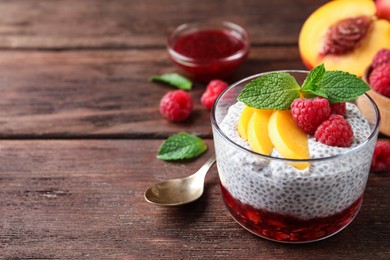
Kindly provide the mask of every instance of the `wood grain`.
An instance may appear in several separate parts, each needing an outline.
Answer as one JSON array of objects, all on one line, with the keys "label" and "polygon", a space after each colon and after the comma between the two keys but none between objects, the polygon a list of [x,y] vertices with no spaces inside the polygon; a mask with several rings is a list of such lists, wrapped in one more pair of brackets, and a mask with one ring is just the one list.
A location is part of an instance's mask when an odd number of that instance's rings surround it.
[{"label": "wood grain", "polygon": [[221,199],[216,167],[213,166],[206,180],[206,191],[201,200],[182,208],[162,208],[151,205],[144,201],[143,193],[147,186],[159,180],[187,175],[197,169],[213,152],[213,144],[208,140],[209,151],[197,159],[187,162],[169,163],[154,159],[161,140],[101,140],[27,141],[2,141],[0,163],[0,252],[3,259],[78,259],[82,258],[97,259],[231,259],[286,259],[303,259],[315,255],[317,259],[388,259],[390,255],[390,242],[389,174],[370,174],[365,199],[359,215],[346,229],[333,237],[320,242],[304,245],[292,245],[270,242],[254,236],[235,223],[226,210]]},{"label": "wood grain", "polygon": [[[227,82],[232,83],[247,76],[261,72],[285,69],[304,69],[297,47],[299,31],[305,19],[327,0],[272,0],[213,1],[167,0],[162,1],[104,0],[5,0],[0,2],[0,259],[12,260],[23,259],[300,259],[390,259],[390,253],[390,181],[388,173],[370,175],[363,205],[359,214],[352,224],[335,236],[320,242],[304,245],[293,245],[274,243],[254,236],[235,223],[226,210],[221,198],[216,166],[212,167],[207,177],[205,195],[198,201],[181,208],[161,208],[148,204],[143,197],[144,190],[155,181],[185,176],[197,170],[214,151],[212,141],[209,113],[198,101],[206,85],[196,82],[191,93],[194,99],[195,109],[188,121],[178,124],[170,123],[162,118],[158,110],[159,99],[173,87],[147,81],[151,75],[180,71],[169,61],[165,47],[166,37],[170,30],[183,23],[208,20],[226,20],[240,24],[248,31],[252,44],[249,58]],[[159,146],[167,136],[180,131],[187,131],[206,138],[209,150],[198,159],[174,163],[157,160],[155,156]]]},{"label": "wood grain", "polygon": [[111,1],[99,0],[60,0],[56,1],[44,0],[35,1],[25,0],[0,1],[0,48],[29,49],[55,49],[128,48],[152,48],[165,46],[165,39],[169,31],[183,23],[208,20],[226,20],[237,23],[247,29],[254,44],[259,45],[296,45],[298,33],[304,21],[311,12],[327,1],[323,0],[312,1],[306,0],[286,1],[282,0],[264,1],[253,0],[233,1],[226,0],[218,1],[201,0],[194,2],[187,0],[183,1],[167,0],[163,2],[152,0],[135,1],[129,0],[115,0]]},{"label": "wood grain", "polygon": [[[29,51],[16,52],[0,51],[0,90],[2,94],[0,101],[0,138],[85,138],[124,137],[128,138],[163,137],[181,131],[190,131],[204,137],[211,137],[209,111],[201,105],[200,98],[205,88],[204,84],[196,83],[191,93],[195,106],[192,115],[186,122],[178,124],[168,122],[159,114],[159,102],[163,95],[174,88],[166,85],[149,82],[148,78],[152,75],[178,71],[169,60],[165,49],[155,50],[68,51],[64,52],[43,51],[39,52]],[[304,69],[303,65],[300,61],[297,47],[259,47],[252,49],[249,58],[228,82],[232,83],[247,76],[269,70],[286,69]]]},{"label": "wood grain", "polygon": [[301,0],[294,2],[280,0],[270,1],[247,0],[238,2],[230,1],[197,1],[196,5],[188,1],[166,0],[163,5],[158,1],[149,0],[143,1],[118,0],[112,1],[96,0],[78,1],[17,0],[0,2],[0,80],[0,138],[25,139],[50,138],[161,138],[180,131],[190,131],[204,137],[211,137],[209,113],[199,102],[205,84],[196,83],[192,92],[195,108],[190,118],[185,123],[173,124],[163,119],[159,113],[158,106],[160,98],[173,88],[147,81],[151,75],[172,72],[181,72],[169,61],[165,46],[166,35],[169,30],[185,22],[209,20],[227,20],[241,24],[250,34],[252,46],[249,58],[227,82],[232,83],[247,76],[261,72],[280,69],[304,69],[298,53],[297,42],[299,30],[305,18],[324,1]]}]

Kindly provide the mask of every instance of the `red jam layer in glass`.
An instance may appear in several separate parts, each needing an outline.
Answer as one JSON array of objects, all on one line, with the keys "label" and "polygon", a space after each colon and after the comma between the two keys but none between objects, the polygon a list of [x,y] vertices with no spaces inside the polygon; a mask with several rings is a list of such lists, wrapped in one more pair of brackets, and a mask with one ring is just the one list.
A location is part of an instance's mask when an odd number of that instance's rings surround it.
[{"label": "red jam layer in glass", "polygon": [[306,242],[318,240],[329,236],[339,231],[351,222],[358,212],[362,202],[363,196],[362,195],[346,209],[336,214],[325,217],[320,217],[307,220],[300,219],[294,216],[279,214],[262,209],[258,209],[243,203],[235,198],[221,185],[222,196],[228,209],[237,222],[250,231],[259,236],[278,241],[287,242]]},{"label": "red jam layer in glass", "polygon": [[240,64],[246,57],[247,53],[237,59],[227,60],[226,58],[245,48],[245,45],[243,41],[230,33],[229,31],[220,29],[211,29],[209,30],[203,30],[187,34],[177,39],[173,46],[173,50],[186,57],[193,59],[193,62],[183,62],[173,59],[173,61],[198,79],[205,81],[216,78],[223,79],[230,75]]}]

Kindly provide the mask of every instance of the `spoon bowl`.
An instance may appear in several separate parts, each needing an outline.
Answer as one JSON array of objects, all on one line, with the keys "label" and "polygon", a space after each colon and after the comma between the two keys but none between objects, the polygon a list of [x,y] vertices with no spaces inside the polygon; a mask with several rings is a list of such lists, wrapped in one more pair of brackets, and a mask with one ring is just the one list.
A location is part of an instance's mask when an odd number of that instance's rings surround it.
[{"label": "spoon bowl", "polygon": [[208,171],[215,161],[215,156],[213,156],[206,161],[206,162],[198,171],[188,177],[168,180],[157,183],[147,188],[144,194],[145,200],[150,203],[157,205],[164,206],[177,206],[187,204],[192,202],[200,198],[203,193],[204,189],[204,180],[206,175]]}]

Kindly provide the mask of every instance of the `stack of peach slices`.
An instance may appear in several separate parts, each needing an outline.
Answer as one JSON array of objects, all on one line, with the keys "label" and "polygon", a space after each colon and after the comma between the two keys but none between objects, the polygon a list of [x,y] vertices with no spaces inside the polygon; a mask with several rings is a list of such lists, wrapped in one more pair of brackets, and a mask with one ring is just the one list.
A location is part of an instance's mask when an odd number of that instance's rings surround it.
[{"label": "stack of peach slices", "polygon": [[341,1],[330,1],[319,8],[308,17],[301,30],[299,38],[299,49],[303,62],[309,70],[320,64],[324,64],[328,70],[342,70],[356,75],[362,77],[365,69],[370,63],[375,54],[382,48],[390,48],[390,0],[378,0],[375,2],[371,0],[345,0]]},{"label": "stack of peach slices", "polygon": [[[349,147],[353,140],[354,134],[352,128],[345,118],[346,114],[346,101],[354,100],[368,90],[369,86],[355,75],[340,71],[325,71],[325,66],[321,64],[309,72],[301,87],[299,85],[293,76],[285,72],[275,72],[263,75],[252,81],[243,89],[238,97],[238,101],[244,102],[245,106],[239,118],[237,130],[241,138],[247,141],[253,151],[265,155],[270,155],[274,148],[282,157],[290,159],[310,159],[308,144],[308,136],[314,136],[316,140],[329,146]],[[303,169],[309,165],[300,164],[296,167]]]}]

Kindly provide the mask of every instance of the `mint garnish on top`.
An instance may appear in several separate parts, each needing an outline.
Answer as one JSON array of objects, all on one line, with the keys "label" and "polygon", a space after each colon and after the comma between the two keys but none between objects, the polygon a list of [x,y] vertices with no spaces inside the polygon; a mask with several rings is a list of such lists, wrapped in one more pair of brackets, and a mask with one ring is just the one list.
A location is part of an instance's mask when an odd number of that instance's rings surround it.
[{"label": "mint garnish on top", "polygon": [[321,64],[315,68],[310,71],[303,83],[301,87],[301,91],[304,96],[308,98],[312,97],[321,96],[327,98],[326,94],[322,92],[321,93],[320,87],[318,87],[325,73],[325,68],[323,64]]},{"label": "mint garnish on top", "polygon": [[186,78],[176,73],[169,73],[165,74],[152,76],[148,79],[151,81],[154,81],[166,83],[173,86],[183,90],[191,90],[192,86],[192,82]]},{"label": "mint garnish on top", "polygon": [[326,96],[330,103],[333,103],[349,101],[355,99],[370,89],[370,88],[364,81],[352,74],[347,73],[342,71],[327,71],[320,82],[319,90],[326,94]]},{"label": "mint garnish on top", "polygon": [[310,71],[301,88],[293,77],[289,74],[285,72],[276,72],[264,75],[250,82],[242,91],[238,97],[238,101],[244,102],[247,106],[262,109],[288,110],[293,100],[300,97],[300,92],[305,97],[310,98],[320,96],[327,98],[331,103],[343,102],[353,100],[370,89],[368,85],[362,80],[354,75],[346,72],[338,71],[326,71],[323,63]]},{"label": "mint garnish on top", "polygon": [[263,75],[252,81],[243,89],[238,97],[238,100],[246,104],[247,106],[259,109],[269,109],[286,110],[290,108],[290,105],[295,98],[299,97],[300,87],[293,76],[288,73],[284,72],[275,72],[269,74]]},{"label": "mint garnish on top", "polygon": [[207,150],[207,146],[202,139],[194,135],[183,132],[181,133],[175,134],[169,137],[160,147],[157,156],[158,159],[165,160],[177,160],[194,158],[205,152]]},{"label": "mint garnish on top", "polygon": [[352,74],[346,72],[340,71],[325,71],[324,65],[322,64],[313,69],[308,75],[303,84],[301,90],[305,97],[310,97],[311,95],[324,97],[328,99],[330,103],[333,103],[349,101],[354,99],[361,95],[370,89],[368,85],[364,81]]}]

